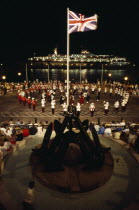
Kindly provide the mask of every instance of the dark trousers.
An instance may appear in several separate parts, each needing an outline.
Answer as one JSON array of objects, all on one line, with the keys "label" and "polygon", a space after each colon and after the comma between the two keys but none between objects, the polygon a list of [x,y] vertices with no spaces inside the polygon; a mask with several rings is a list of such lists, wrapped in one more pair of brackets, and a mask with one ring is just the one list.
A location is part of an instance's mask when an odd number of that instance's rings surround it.
[{"label": "dark trousers", "polygon": [[118,112],[119,108],[115,108],[115,112]]},{"label": "dark trousers", "polygon": [[81,116],[80,115],[80,111],[77,111],[77,117]]},{"label": "dark trousers", "polygon": [[33,111],[37,110],[36,109],[36,105],[33,105]]},{"label": "dark trousers", "polygon": [[104,110],[106,116],[107,115],[108,115],[109,110],[107,109]]},{"label": "dark trousers", "polygon": [[29,109],[31,109],[31,104],[28,104]]},{"label": "dark trousers", "polygon": [[52,109],[52,113],[54,116],[55,113],[55,109]]},{"label": "dark trousers", "polygon": [[122,112],[124,112],[126,108],[126,106],[122,106]]},{"label": "dark trousers", "polygon": [[94,111],[90,111],[91,115],[92,118],[94,115]]},{"label": "dark trousers", "polygon": [[23,101],[24,107],[26,105],[26,101]]}]

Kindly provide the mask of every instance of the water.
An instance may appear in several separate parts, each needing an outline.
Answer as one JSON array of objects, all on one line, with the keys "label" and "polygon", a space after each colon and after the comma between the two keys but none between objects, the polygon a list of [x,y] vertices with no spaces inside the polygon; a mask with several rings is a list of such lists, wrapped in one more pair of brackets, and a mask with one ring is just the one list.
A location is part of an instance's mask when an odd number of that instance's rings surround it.
[{"label": "water", "polygon": [[[139,73],[135,72],[135,70],[133,71],[117,69],[119,70],[108,70],[104,69],[103,72],[103,76],[102,74],[102,70],[100,69],[70,69],[69,71],[69,75],[70,81],[78,82],[81,80],[85,80],[85,79],[90,83],[96,82],[97,80],[101,80],[102,77],[103,80],[112,81],[118,81],[122,82],[124,81],[124,77],[128,77],[128,81],[132,82],[136,82],[135,83],[139,81]],[[48,76],[49,78],[49,80],[56,80],[65,81],[67,77],[67,73],[66,69],[50,69],[48,75],[48,69],[36,69],[34,70],[28,69],[28,79],[31,81],[33,81],[37,79],[40,81],[48,81]],[[22,81],[26,80],[26,72],[25,70],[20,72],[23,74],[21,76],[17,76],[17,73],[13,73],[13,71],[10,71],[7,75],[7,81],[10,82],[18,82],[18,81],[22,82]],[[111,76],[108,75],[111,74]]]},{"label": "water", "polygon": [[[124,82],[124,77],[128,77],[128,79],[135,82],[135,78],[132,78],[133,75],[129,72],[126,70],[103,70],[103,73],[101,69],[95,70],[97,69],[70,69],[69,72],[69,80],[72,81],[76,82],[82,80],[86,80],[90,83],[96,82],[98,80],[107,80],[107,81],[112,80]],[[49,80],[56,80],[65,81],[67,77],[67,71],[64,69],[50,69],[48,73],[48,69],[36,69],[29,72],[29,79],[33,79],[34,80],[38,79],[40,81],[48,81],[48,76],[49,78]],[[111,74],[111,76],[108,75]]]}]

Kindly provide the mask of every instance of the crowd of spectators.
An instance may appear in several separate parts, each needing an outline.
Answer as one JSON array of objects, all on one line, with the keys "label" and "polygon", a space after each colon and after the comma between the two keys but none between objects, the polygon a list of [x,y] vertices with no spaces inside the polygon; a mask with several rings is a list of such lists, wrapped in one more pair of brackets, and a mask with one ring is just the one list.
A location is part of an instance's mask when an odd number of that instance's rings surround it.
[{"label": "crowd of spectators", "polygon": [[129,148],[131,148],[137,152],[138,154],[139,152],[139,123],[133,122],[135,121],[128,123],[123,122],[125,121],[119,122],[114,122],[114,121],[111,123],[101,123],[99,126],[96,122],[95,125],[94,124],[96,130],[99,135],[102,135],[108,137],[108,136],[113,138],[115,140],[121,140],[128,144],[129,146]]},{"label": "crowd of spectators", "polygon": [[[27,122],[29,123],[22,123],[24,122],[20,120],[16,120],[14,124],[12,121],[8,121],[1,123],[0,128],[0,150],[1,156],[2,158],[7,155],[11,150],[12,152],[13,146],[17,143],[15,142],[21,141],[25,138],[31,135],[36,135],[36,134],[40,135],[40,134],[44,135],[44,133],[48,125],[48,121],[36,123]],[[98,134],[99,135],[103,135],[107,137],[111,137],[115,140],[121,140],[128,144],[131,147],[138,153],[139,153],[139,123],[137,122],[131,122],[127,123],[123,120],[120,122],[116,122],[112,121],[111,123],[99,123],[93,122],[95,128]]]},{"label": "crowd of spectators", "polygon": [[2,160],[7,154],[13,150],[13,146],[17,144],[15,143],[21,141],[25,138],[31,135],[34,135],[38,133],[38,127],[33,123],[34,124],[30,123],[24,124],[22,121],[18,120],[15,123],[6,121],[2,123],[1,122],[0,129],[0,155]]},{"label": "crowd of spectators", "polygon": [[[0,177],[1,175],[1,168],[3,160],[11,153],[18,143],[24,140],[29,136],[37,135],[42,137],[43,138],[46,129],[48,125],[48,121],[36,123],[30,123],[32,122],[25,123],[20,120],[18,120],[14,122],[10,121],[6,121],[0,124]],[[99,136],[109,137],[113,140],[118,141],[116,140],[120,140],[124,142],[128,145],[128,148],[133,150],[134,152],[139,153],[139,123],[137,122],[131,122],[127,123],[123,120],[120,122],[116,122],[112,121],[111,123],[100,123],[92,122]]]}]

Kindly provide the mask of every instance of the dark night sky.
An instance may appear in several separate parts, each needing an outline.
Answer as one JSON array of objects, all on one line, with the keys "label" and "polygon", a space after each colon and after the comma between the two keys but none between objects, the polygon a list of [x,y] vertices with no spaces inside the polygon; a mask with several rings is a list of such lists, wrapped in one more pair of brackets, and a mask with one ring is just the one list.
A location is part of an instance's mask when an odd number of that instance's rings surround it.
[{"label": "dark night sky", "polygon": [[26,59],[36,53],[36,56],[52,53],[54,48],[57,47],[59,53],[66,53],[66,46],[67,10],[67,6],[72,11],[83,14],[88,17],[96,14],[99,16],[98,23],[98,29],[95,31],[72,33],[70,36],[70,53],[80,53],[82,49],[86,49],[93,53],[108,54],[114,54],[129,57],[133,62],[138,63],[138,57],[137,53],[138,49],[138,35],[139,5],[138,0],[126,1],[123,0],[119,1],[92,1],[88,0],[84,1],[65,1],[63,2],[51,0],[47,1],[41,0],[37,1],[29,0],[1,0],[0,7],[0,24],[1,28],[0,37],[0,62],[12,64],[16,64],[18,61]]}]

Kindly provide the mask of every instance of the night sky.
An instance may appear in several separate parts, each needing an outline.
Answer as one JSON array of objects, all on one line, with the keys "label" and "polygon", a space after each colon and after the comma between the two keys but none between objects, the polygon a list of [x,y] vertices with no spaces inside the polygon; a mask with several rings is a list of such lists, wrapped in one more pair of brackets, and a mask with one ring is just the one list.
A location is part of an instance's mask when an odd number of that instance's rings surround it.
[{"label": "night sky", "polygon": [[126,1],[123,0],[119,1],[92,1],[88,0],[84,1],[63,1],[65,2],[51,0],[47,1],[41,0],[37,1],[29,0],[1,0],[0,7],[0,24],[1,28],[0,37],[0,62],[6,65],[16,65],[17,62],[23,61],[34,55],[38,56],[51,54],[56,46],[58,48],[58,52],[66,54],[67,37],[66,33],[67,27],[67,6],[72,11],[83,14],[87,17],[93,16],[95,14],[99,15],[98,22],[98,29],[94,31],[73,33],[70,36],[70,53],[80,53],[82,49],[86,49],[95,54],[113,54],[123,56],[125,56],[131,60],[136,64],[138,64],[138,36],[139,6],[138,0]]}]

